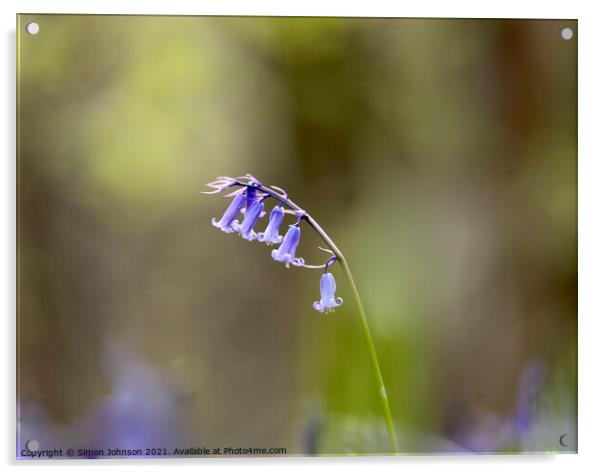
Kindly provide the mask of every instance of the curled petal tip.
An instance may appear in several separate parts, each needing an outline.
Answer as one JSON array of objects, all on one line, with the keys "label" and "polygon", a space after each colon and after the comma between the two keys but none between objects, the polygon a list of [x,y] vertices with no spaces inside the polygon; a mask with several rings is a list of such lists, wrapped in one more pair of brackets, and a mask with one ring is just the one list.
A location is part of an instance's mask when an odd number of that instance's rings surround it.
[{"label": "curled petal tip", "polygon": [[244,192],[244,188],[242,188],[231,192],[231,193],[226,194],[224,197],[231,197],[236,196],[243,193]]},{"label": "curled petal tip", "polygon": [[236,180],[226,177],[218,177],[217,179],[206,184],[206,186],[214,189],[214,191],[207,192],[205,191],[202,193],[207,194],[215,194],[220,192],[232,186],[236,183]]},{"label": "curled petal tip", "polygon": [[283,189],[277,186],[273,185],[270,186],[270,187],[278,192],[283,196],[286,198],[288,198],[288,196],[287,192]]},{"label": "curled petal tip", "polygon": [[239,180],[242,179],[249,180],[250,182],[254,182],[258,184],[261,184],[254,176],[249,173],[248,173],[243,176],[239,176],[235,178]]},{"label": "curled petal tip", "polygon": [[324,252],[328,253],[332,255],[334,255],[334,253],[331,249],[325,248],[319,246],[318,249]]}]

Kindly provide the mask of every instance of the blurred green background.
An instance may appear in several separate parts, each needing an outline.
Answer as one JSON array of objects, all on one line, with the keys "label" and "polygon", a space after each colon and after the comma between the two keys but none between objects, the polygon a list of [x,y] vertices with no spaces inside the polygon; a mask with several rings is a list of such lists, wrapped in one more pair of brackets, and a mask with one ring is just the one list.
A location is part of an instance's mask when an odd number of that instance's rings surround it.
[{"label": "blurred green background", "polygon": [[[577,243],[576,227],[577,41],[561,39],[561,28],[577,29],[577,21],[20,15],[18,23],[18,382],[19,442],[36,437],[44,448],[67,446],[156,447],[178,445],[286,447],[288,454],[381,453],[388,447],[376,386],[351,296],[340,269],[333,269],[344,304],[333,315],[318,315],[311,306],[319,297],[319,271],[285,268],[271,259],[267,247],[218,232],[209,222],[222,214],[229,201],[199,194],[215,176],[251,173],[265,183],[278,185],[318,220],[346,255],[367,308],[403,452],[492,451],[575,451],[576,411]],[[533,363],[546,375],[530,385],[528,428],[519,432],[513,428]],[[303,229],[299,255],[314,264],[324,260],[308,227]],[[32,37],[23,28],[31,21],[39,22],[40,33]],[[567,433],[568,449],[558,442]]]}]

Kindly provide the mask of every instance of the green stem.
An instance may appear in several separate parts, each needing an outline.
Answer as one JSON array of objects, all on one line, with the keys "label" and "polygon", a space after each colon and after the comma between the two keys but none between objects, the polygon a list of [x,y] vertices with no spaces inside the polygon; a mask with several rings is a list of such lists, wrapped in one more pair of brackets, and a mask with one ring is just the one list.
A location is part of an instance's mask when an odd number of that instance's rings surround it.
[{"label": "green stem", "polygon": [[367,319],[359,293],[348,264],[344,256],[329,236],[308,213],[305,217],[308,222],[321,237],[324,241],[333,251],[342,267],[352,291],[359,315],[360,319],[361,328],[367,343],[371,363],[379,389],[379,394],[381,401],[386,425],[390,442],[392,453],[397,455],[399,451],[396,433],[387,394],[378,359],[375,347]]},{"label": "green stem", "polygon": [[379,394],[381,401],[385,420],[390,442],[392,453],[397,455],[399,450],[398,446],[396,433],[386,390],[382,376],[378,359],[374,344],[369,327],[368,322],[359,293],[348,265],[343,257],[340,261],[341,265],[351,287],[356,305],[359,313],[361,326],[367,343],[372,366],[379,388]]},{"label": "green stem", "polygon": [[343,254],[329,236],[313,218],[301,208],[286,196],[276,192],[271,189],[257,183],[246,183],[238,182],[237,185],[253,187],[267,194],[293,210],[304,212],[303,217],[307,222],[320,236],[333,252],[341,265],[352,290],[360,319],[361,328],[367,343],[371,363],[379,389],[379,394],[382,405],[384,417],[388,433],[392,453],[397,455],[399,451],[396,433],[386,390],[380,368],[376,351],[369,327],[368,322],[359,293],[349,267]]}]

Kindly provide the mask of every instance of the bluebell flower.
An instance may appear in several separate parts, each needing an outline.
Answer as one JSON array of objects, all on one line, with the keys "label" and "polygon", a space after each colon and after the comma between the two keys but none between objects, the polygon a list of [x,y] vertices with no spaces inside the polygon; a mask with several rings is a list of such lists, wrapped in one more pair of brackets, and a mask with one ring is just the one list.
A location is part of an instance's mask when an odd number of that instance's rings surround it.
[{"label": "bluebell flower", "polygon": [[297,266],[304,266],[304,260],[300,258],[295,258],[295,254],[300,240],[300,228],[296,225],[291,225],[278,249],[272,251],[271,255],[274,260],[285,263],[288,269],[290,264]]},{"label": "bluebell flower", "polygon": [[218,222],[216,218],[212,218],[212,224],[216,227],[227,233],[235,232],[234,225],[238,224],[236,218],[241,211],[245,204],[246,198],[242,193],[236,195],[222,217]]},{"label": "bluebell flower", "polygon": [[270,214],[268,226],[264,232],[257,234],[257,241],[264,242],[268,245],[279,244],[283,241],[283,237],[279,233],[279,229],[284,217],[284,210],[282,206],[276,205],[272,210]]},{"label": "bluebell flower", "polygon": [[333,275],[326,271],[322,276],[320,282],[320,291],[321,297],[320,301],[314,302],[313,307],[321,313],[332,311],[343,303],[342,297],[335,297],[336,284]]},{"label": "bluebell flower", "polygon": [[257,234],[254,232],[253,228],[263,213],[264,205],[262,201],[255,201],[246,209],[245,216],[243,221],[240,225],[235,221],[233,224],[234,230],[240,233],[243,238],[247,240],[251,241],[255,239]]}]

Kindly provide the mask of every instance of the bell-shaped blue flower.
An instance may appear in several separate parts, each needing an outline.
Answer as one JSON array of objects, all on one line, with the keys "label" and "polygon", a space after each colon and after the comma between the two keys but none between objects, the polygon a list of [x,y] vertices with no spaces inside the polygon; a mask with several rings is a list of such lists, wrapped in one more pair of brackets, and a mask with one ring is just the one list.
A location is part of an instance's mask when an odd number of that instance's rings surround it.
[{"label": "bell-shaped blue flower", "polygon": [[244,239],[251,241],[255,239],[257,234],[255,233],[253,229],[258,220],[263,213],[264,205],[262,201],[255,201],[245,210],[245,215],[242,224],[238,225],[237,221],[233,225],[234,229],[241,234]]},{"label": "bell-shaped blue flower", "polygon": [[238,224],[236,218],[241,211],[245,204],[246,198],[243,194],[237,194],[234,198],[222,217],[219,221],[215,218],[212,219],[212,224],[216,227],[227,233],[235,232],[234,226]]},{"label": "bell-shaped blue flower", "polygon": [[284,217],[284,210],[282,206],[276,205],[272,210],[270,214],[269,221],[268,225],[265,231],[257,234],[257,241],[264,242],[268,245],[279,244],[283,241],[283,237],[279,233],[279,229]]},{"label": "bell-shaped blue flower", "polygon": [[342,297],[335,297],[336,285],[334,277],[331,273],[325,272],[322,276],[320,282],[320,290],[321,300],[313,303],[313,308],[321,313],[333,311],[338,306],[342,305],[343,301]]},{"label": "bell-shaped blue flower", "polygon": [[291,225],[284,238],[279,248],[272,251],[271,255],[274,260],[285,263],[287,268],[292,264],[296,266],[304,266],[304,260],[300,258],[295,258],[295,254],[300,240],[300,228],[296,225]]}]

